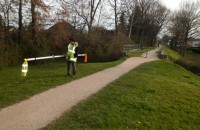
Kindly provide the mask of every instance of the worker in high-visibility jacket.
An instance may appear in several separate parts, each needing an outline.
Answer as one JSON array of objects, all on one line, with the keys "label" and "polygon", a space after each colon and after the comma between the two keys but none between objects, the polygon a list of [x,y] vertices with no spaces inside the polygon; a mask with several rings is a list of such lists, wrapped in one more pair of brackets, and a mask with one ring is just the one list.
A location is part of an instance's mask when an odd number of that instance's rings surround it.
[{"label": "worker in high-visibility jacket", "polygon": [[[66,57],[67,61],[67,75],[70,76],[75,77],[76,73],[76,65],[78,54],[78,44],[75,40],[74,38],[70,37],[70,42],[67,49],[67,53]],[[73,71],[72,74],[71,76],[70,70],[71,66]]]}]

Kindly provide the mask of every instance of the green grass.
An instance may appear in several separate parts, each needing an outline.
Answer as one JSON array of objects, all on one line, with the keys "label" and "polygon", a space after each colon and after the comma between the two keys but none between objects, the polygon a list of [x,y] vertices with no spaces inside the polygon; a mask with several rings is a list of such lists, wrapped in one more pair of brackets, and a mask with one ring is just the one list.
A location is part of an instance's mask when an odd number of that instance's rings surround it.
[{"label": "green grass", "polygon": [[200,54],[195,53],[191,51],[187,51],[185,55],[182,60],[187,64],[192,65],[190,66],[195,66],[199,68],[200,68]]},{"label": "green grass", "polygon": [[139,57],[144,53],[153,49],[155,48],[153,47],[149,47],[151,48],[147,48],[140,50],[142,49],[137,50],[134,52],[129,53],[128,56],[129,57]]},{"label": "green grass", "polygon": [[[0,71],[0,108],[3,108],[28,98],[36,94],[40,93],[56,86],[59,85],[66,83],[71,82],[73,79],[69,77],[66,77],[66,65],[65,61],[56,60],[53,62],[49,61],[51,62],[43,65],[32,65],[31,61],[29,64],[28,77],[21,77],[21,66],[13,67],[8,67],[1,70]],[[119,64],[125,60],[125,58],[121,59],[122,60],[112,62],[98,63],[77,64],[77,74],[76,79],[89,75],[107,68],[112,67],[118,64]],[[135,56],[140,55],[147,50],[145,50],[145,49],[141,51],[139,50],[135,52]]]},{"label": "green grass", "polygon": [[200,129],[200,78],[181,67],[173,63],[162,61],[156,61],[154,62],[146,63],[140,66],[123,76],[118,80],[110,84],[105,88],[85,101],[83,101],[73,108],[70,112],[66,112],[61,118],[54,122],[44,129],[52,130],[81,129],[154,129],[165,129],[169,130],[176,129],[182,129],[186,130],[191,129]]},{"label": "green grass", "polygon": [[[67,77],[66,74],[66,65],[65,60],[61,61],[55,61],[47,64],[39,65],[31,65],[31,61],[29,64],[29,69],[27,77],[21,77],[21,66],[4,68],[5,69],[0,70],[0,108],[3,108],[12,104],[16,103],[20,101],[28,98],[36,94],[37,94],[61,84],[67,83],[73,80],[71,77]],[[100,63],[90,63],[82,64],[84,63],[77,64],[77,75],[75,79],[77,79],[94,73],[98,71],[100,71],[106,68],[114,66],[125,60],[123,59],[121,60],[112,62]]]},{"label": "green grass", "polygon": [[173,61],[176,61],[181,59],[183,57],[179,54],[177,53],[179,52],[174,51],[167,47],[165,47],[168,58],[169,58]]},{"label": "green grass", "polygon": [[184,67],[190,71],[198,75],[200,75],[200,54],[195,53],[189,50],[185,52],[185,56],[183,57],[179,54],[176,52],[172,50],[167,47],[166,48],[168,59],[169,59],[173,62],[174,62]]}]

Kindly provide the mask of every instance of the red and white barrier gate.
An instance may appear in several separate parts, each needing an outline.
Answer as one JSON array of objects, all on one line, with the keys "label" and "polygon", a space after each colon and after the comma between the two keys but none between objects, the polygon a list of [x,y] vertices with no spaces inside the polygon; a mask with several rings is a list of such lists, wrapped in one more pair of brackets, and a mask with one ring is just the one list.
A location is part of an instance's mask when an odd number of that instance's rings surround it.
[{"label": "red and white barrier gate", "polygon": [[[22,71],[22,75],[24,78],[27,74],[28,70],[28,61],[33,61],[47,59],[51,59],[65,57],[65,55],[54,55],[56,56],[53,55],[51,56],[42,57],[30,58],[25,58],[23,64],[22,63],[22,68],[21,73]],[[85,64],[88,60],[87,54],[78,54],[79,58],[80,57],[84,56],[84,62]]]}]

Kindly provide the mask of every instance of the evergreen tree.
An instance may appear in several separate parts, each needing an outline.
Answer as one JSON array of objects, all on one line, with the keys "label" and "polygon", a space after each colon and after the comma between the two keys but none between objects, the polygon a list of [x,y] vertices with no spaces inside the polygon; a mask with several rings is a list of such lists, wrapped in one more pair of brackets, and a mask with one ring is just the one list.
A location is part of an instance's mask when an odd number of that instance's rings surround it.
[{"label": "evergreen tree", "polygon": [[120,16],[118,28],[119,32],[124,33],[122,34],[127,34],[127,25],[125,16],[125,12],[122,12]]}]

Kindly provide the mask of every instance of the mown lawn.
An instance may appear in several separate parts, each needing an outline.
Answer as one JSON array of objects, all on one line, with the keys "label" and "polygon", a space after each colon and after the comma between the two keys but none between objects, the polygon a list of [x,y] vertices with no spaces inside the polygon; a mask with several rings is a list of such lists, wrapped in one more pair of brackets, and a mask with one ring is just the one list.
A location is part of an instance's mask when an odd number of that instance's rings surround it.
[{"label": "mown lawn", "polygon": [[170,60],[175,61],[179,60],[183,57],[179,54],[177,54],[179,53],[175,51],[170,49],[171,48],[165,47],[167,55]]},{"label": "mown lawn", "polygon": [[[13,67],[8,67],[1,70],[0,71],[0,109],[18,102],[26,99],[36,94],[40,93],[56,86],[70,82],[74,79],[66,76],[66,66],[65,59],[61,60],[49,60],[49,62],[43,65],[39,64],[33,65],[32,62],[29,62],[29,68],[27,77],[21,77],[21,66]],[[123,62],[126,58],[121,59],[117,61],[100,63],[78,63],[77,66],[77,75],[75,79],[76,79],[84,77],[105,69],[111,67],[115,66]],[[141,56],[143,52],[139,50],[133,53],[132,56]]]},{"label": "mown lawn", "polygon": [[146,52],[151,50],[155,48],[156,47],[148,47],[150,48],[145,48],[141,50],[142,49],[139,49],[135,51],[128,54],[128,57],[140,57],[143,53],[147,53]]},{"label": "mown lawn", "polygon": [[184,57],[179,54],[176,52],[172,50],[167,47],[166,48],[167,53],[168,57],[167,55],[168,58],[167,59],[171,60],[171,61],[176,63],[182,66],[192,72],[200,76],[200,54],[195,53],[190,50],[187,50],[185,53]]},{"label": "mown lawn", "polygon": [[[5,69],[0,70],[0,108],[3,108],[10,105],[20,101],[28,98],[34,95],[59,85],[70,82],[70,81],[74,80],[73,78],[69,77],[66,76],[66,64],[64,58],[63,61],[52,61],[52,62],[41,65],[32,65],[30,61],[29,65],[29,69],[27,77],[21,77],[21,66],[4,68]],[[100,63],[88,63],[84,64],[84,63],[77,64],[77,76],[74,78],[76,79],[92,74],[96,72],[116,65],[119,64],[125,60],[126,59],[120,59],[122,60],[112,62]]]},{"label": "mown lawn", "polygon": [[62,117],[43,129],[47,130],[86,129],[154,129],[166,129],[170,130],[175,129],[181,129],[185,130],[192,129],[200,130],[200,77],[197,76],[177,65],[170,62],[160,61],[156,61],[154,62],[146,63],[140,66],[123,76],[118,80],[110,84],[102,90],[88,99],[83,101],[73,108],[70,112],[66,112]]},{"label": "mown lawn", "polygon": [[200,54],[195,53],[191,51],[187,51],[185,55],[182,60],[186,62],[184,63],[191,65],[191,66],[195,66],[199,68],[200,68]]}]

